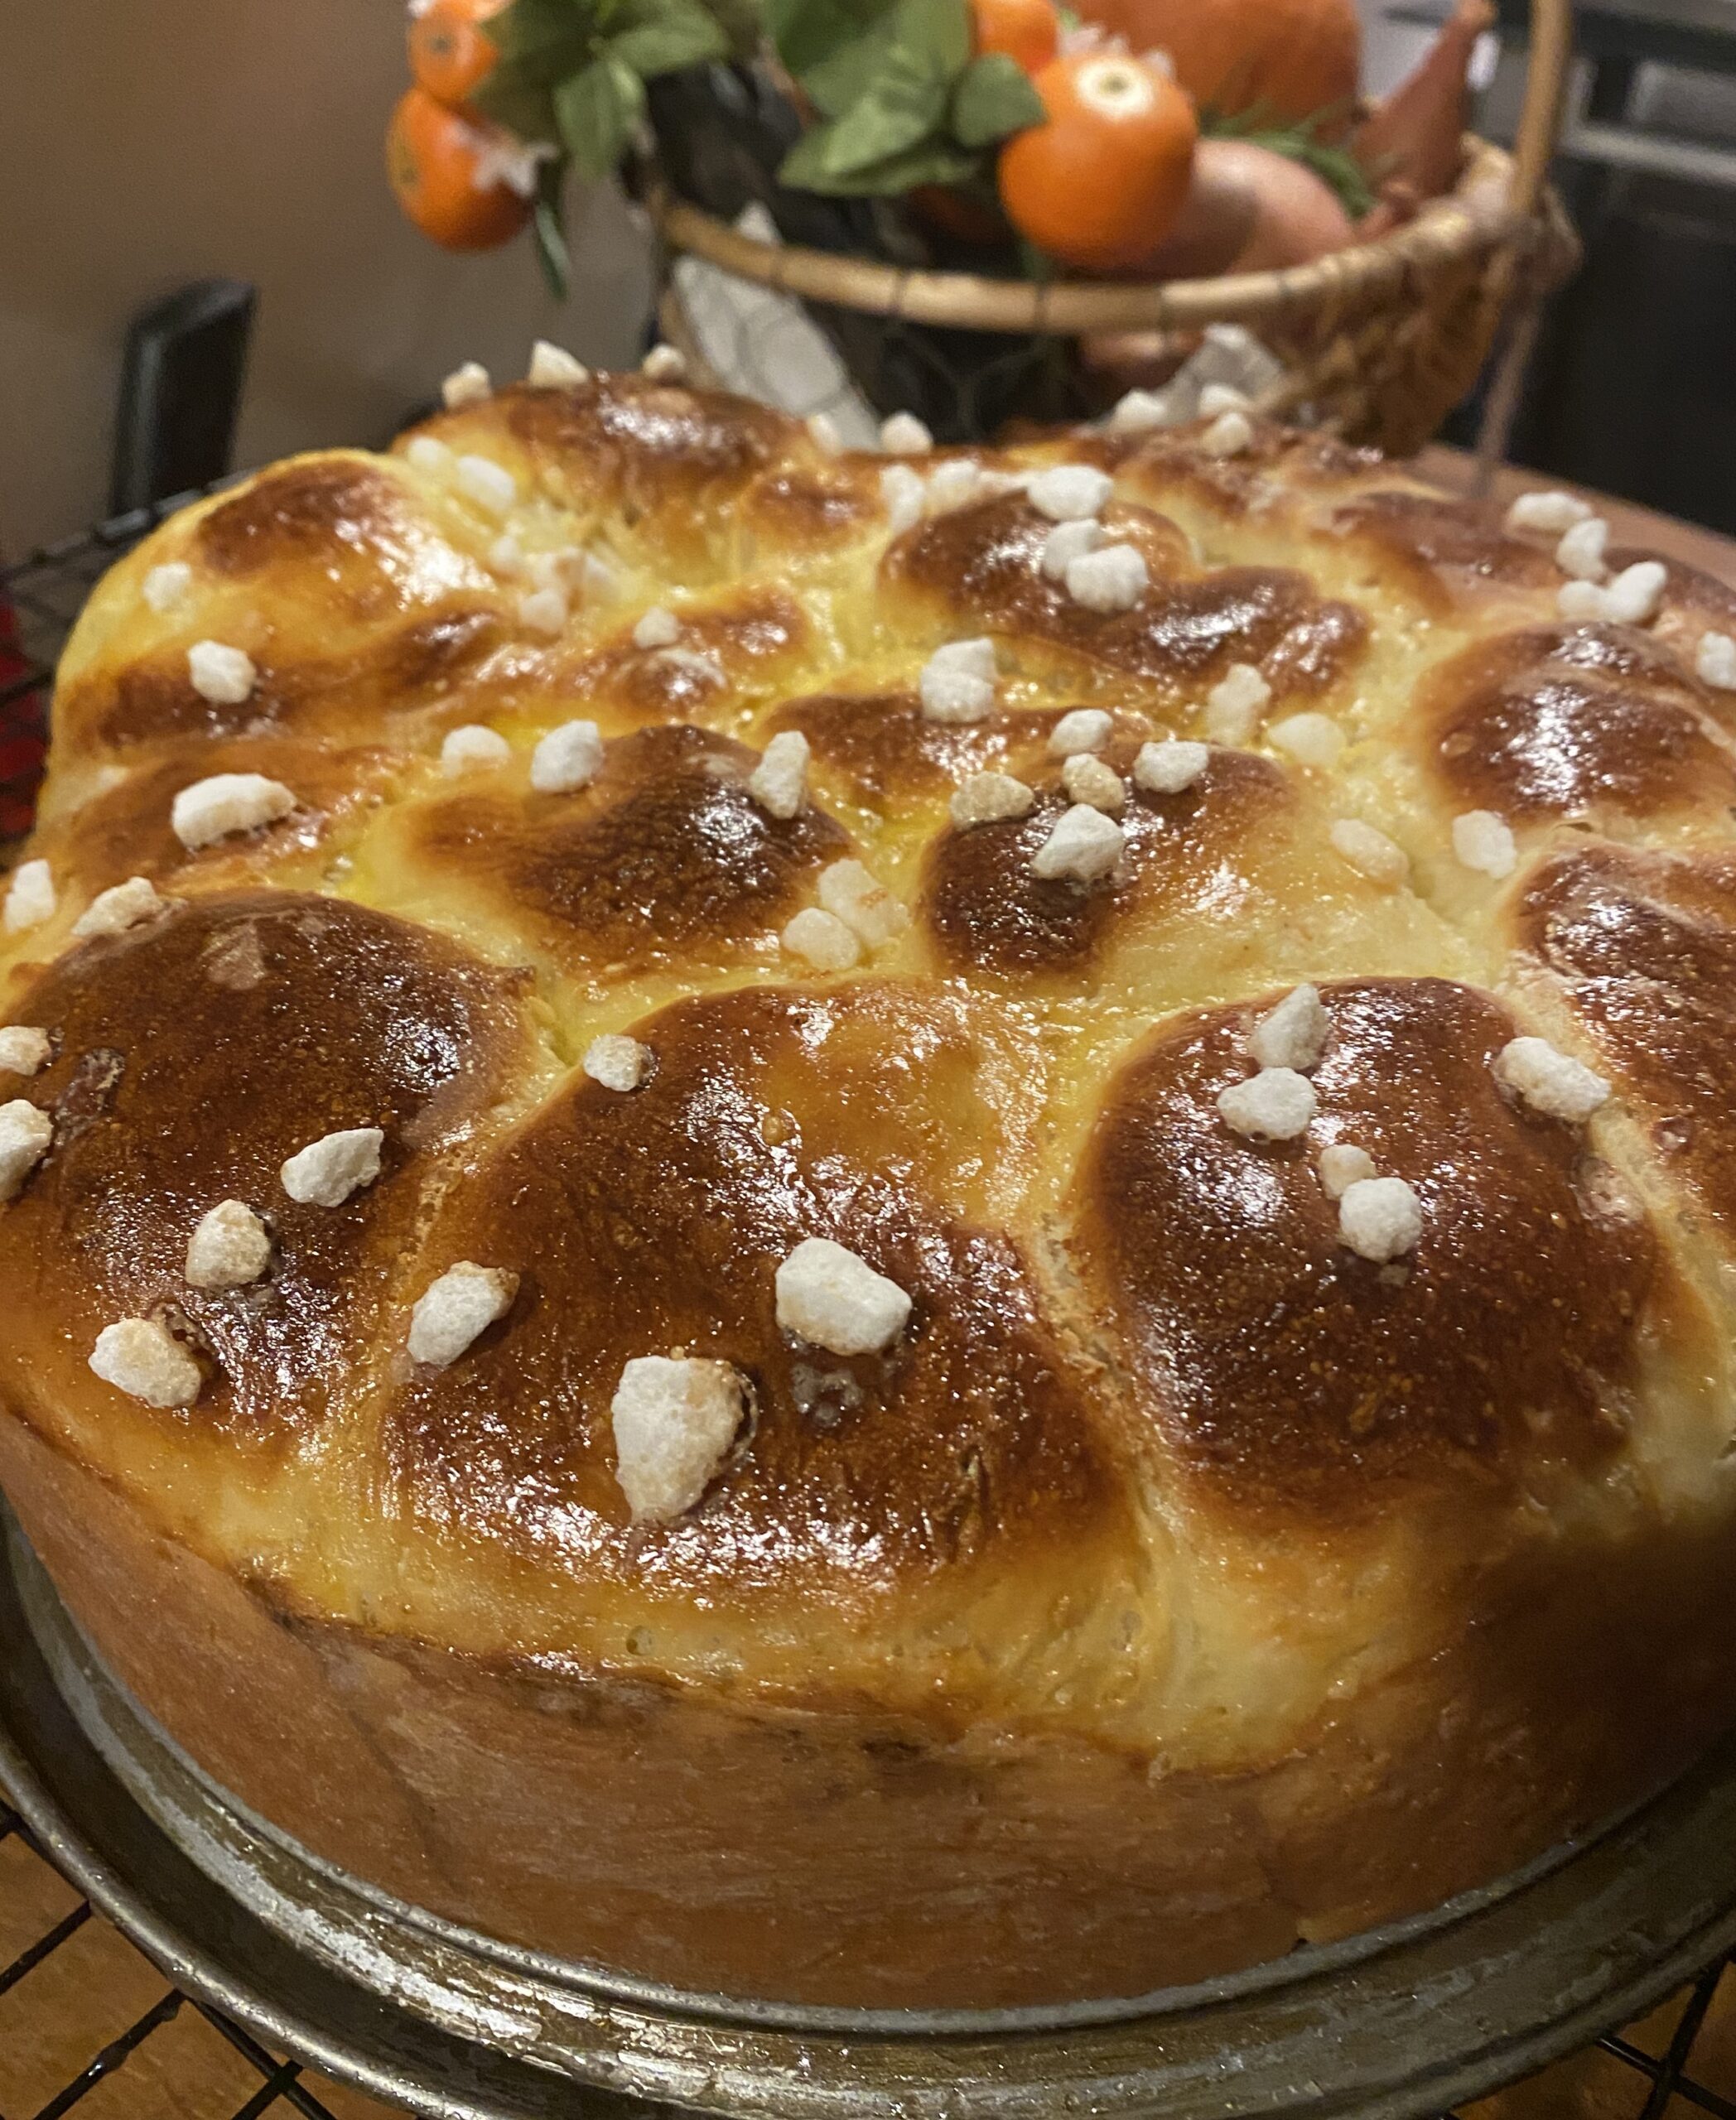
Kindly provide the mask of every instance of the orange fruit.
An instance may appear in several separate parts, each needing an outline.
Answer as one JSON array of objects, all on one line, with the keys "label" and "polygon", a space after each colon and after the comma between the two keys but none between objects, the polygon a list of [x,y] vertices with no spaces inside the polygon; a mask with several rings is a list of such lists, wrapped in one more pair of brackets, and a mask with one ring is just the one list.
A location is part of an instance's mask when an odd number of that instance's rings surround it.
[{"label": "orange fruit", "polygon": [[415,84],[453,109],[463,106],[494,66],[499,53],[480,25],[500,8],[504,0],[412,0],[407,35],[409,62]]},{"label": "orange fruit", "polygon": [[1001,53],[1011,57],[1027,74],[1034,74],[1055,59],[1058,47],[1059,21],[1052,0],[971,0],[976,54]]},{"label": "orange fruit", "polygon": [[997,181],[1003,208],[1019,232],[1060,263],[1087,272],[1116,272],[1136,266],[1163,242],[1180,211],[1187,190],[1198,130],[1187,97],[1160,70],[1126,55],[1088,52],[1057,59],[1034,77],[1034,84],[1048,114],[1045,122],[1014,136],[1000,152]]},{"label": "orange fruit", "polygon": [[386,142],[388,175],[401,207],[409,219],[436,243],[456,250],[484,249],[505,243],[523,226],[533,211],[533,198],[522,195],[497,173],[499,136],[448,108],[420,87],[412,87],[399,100],[390,120]]},{"label": "orange fruit", "polygon": [[1361,36],[1354,0],[1078,0],[1083,19],[1123,38],[1135,53],[1161,50],[1169,55],[1178,82],[1201,108],[1235,114],[1258,106],[1276,120],[1296,122],[1337,106],[1348,122],[1359,84]]}]

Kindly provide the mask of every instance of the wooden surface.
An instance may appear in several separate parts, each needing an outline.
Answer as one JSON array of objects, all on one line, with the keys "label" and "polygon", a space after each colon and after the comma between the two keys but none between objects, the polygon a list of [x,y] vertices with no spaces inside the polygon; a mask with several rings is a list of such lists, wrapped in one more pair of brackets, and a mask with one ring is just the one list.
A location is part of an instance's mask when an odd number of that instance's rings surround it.
[{"label": "wooden surface", "polygon": [[[156,1969],[100,1917],[90,1915],[74,1891],[15,1833],[0,1839],[0,1980],[11,1979],[0,1991],[0,2120],[40,2116],[101,2054],[161,2008],[164,2013],[124,2060],[75,2105],[80,2120],[232,2120],[232,2116],[291,2113],[288,2100],[272,2098],[260,2070],[189,2003],[174,2009],[172,1992]],[[1651,2086],[1642,2070],[1603,2050],[1590,2050],[1467,2110],[1478,2120],[1642,2120]],[[1685,1990],[1626,2035],[1639,2055],[1658,2061],[1694,2028],[1683,2012],[1705,2004],[1687,2072],[1693,2084],[1723,2106],[1723,2120],[1736,2113],[1736,1968],[1728,1969],[1707,2000]],[[1736,583],[1736,541],[1592,494],[1588,496],[1611,522],[1614,542],[1649,547]],[[337,2120],[381,2120],[389,2108],[308,2072],[296,2079]],[[1452,491],[1466,489],[1471,460],[1458,452],[1434,447],[1419,459],[1418,470]],[[1510,469],[1498,474],[1497,499],[1551,483]],[[1692,2120],[1705,2108],[1677,2095],[1649,2120]],[[20,1973],[18,1961],[65,1924],[65,1939]],[[281,2090],[294,2071],[272,2080]]]}]

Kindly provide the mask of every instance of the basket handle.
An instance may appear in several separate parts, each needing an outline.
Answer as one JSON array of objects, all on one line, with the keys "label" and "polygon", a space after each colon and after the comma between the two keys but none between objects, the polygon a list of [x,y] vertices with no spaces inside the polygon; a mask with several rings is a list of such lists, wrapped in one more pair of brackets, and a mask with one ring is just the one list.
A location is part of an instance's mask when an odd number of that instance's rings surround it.
[{"label": "basket handle", "polygon": [[1537,208],[1554,148],[1571,53],[1572,30],[1570,0],[1531,0],[1528,60],[1525,93],[1513,149],[1514,166],[1509,202],[1517,214],[1529,218]]}]

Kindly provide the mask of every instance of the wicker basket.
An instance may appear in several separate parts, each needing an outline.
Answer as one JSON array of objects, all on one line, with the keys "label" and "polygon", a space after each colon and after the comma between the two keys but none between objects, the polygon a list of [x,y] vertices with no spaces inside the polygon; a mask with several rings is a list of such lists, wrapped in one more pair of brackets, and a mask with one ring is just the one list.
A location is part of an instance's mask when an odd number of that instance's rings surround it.
[{"label": "wicker basket", "polygon": [[[1287,373],[1261,407],[1303,417],[1398,455],[1420,448],[1477,380],[1507,315],[1516,363],[1527,333],[1524,318],[1573,267],[1578,245],[1546,180],[1570,50],[1570,0],[1533,0],[1529,66],[1520,126],[1512,154],[1470,136],[1457,186],[1398,230],[1294,269],[1160,283],[1035,282],[971,272],[914,269],[866,256],[755,238],[653,178],[645,200],[669,254],[700,259],[735,279],[798,299],[840,352],[856,387],[879,412],[914,404],[943,440],[981,439],[1017,412],[1040,417],[1078,417],[1099,408],[1073,351],[1083,337],[1126,333],[1149,335],[1145,354],[1155,364],[1185,355],[1211,323],[1244,325],[1284,364]],[[1511,373],[1491,391],[1490,424],[1503,426],[1513,394]]]}]

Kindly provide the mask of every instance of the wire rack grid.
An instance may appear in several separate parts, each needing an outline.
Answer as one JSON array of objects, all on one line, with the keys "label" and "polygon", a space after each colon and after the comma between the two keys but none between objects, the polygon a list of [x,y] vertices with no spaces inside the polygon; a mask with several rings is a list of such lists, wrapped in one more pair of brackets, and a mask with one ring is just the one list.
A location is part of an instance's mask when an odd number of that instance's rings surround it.
[{"label": "wire rack grid", "polygon": [[[58,1873],[19,1815],[0,1796],[0,2120],[55,2120],[77,2109],[82,2120],[252,2120],[267,2113],[316,2120],[385,2120],[388,2108],[268,2050],[234,2021],[170,1985]],[[1736,1954],[1732,1953],[1641,2023],[1449,2120],[1690,2120],[1692,2113],[1736,2120]],[[55,660],[90,588],[111,563],[194,494],[188,493],[110,520],[0,569],[0,842],[25,830],[36,780]]]}]

